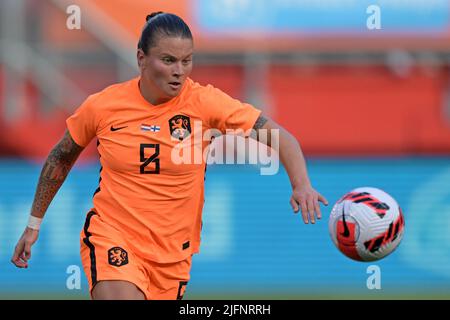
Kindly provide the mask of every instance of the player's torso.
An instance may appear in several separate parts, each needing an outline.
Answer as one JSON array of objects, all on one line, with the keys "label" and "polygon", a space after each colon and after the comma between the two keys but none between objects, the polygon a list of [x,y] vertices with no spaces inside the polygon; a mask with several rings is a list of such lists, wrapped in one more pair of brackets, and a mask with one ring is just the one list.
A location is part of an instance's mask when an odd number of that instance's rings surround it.
[{"label": "player's torso", "polygon": [[[201,133],[194,139],[195,129],[202,130],[197,124],[201,123],[201,116],[197,109],[187,101],[173,105],[151,106],[125,99],[113,102],[104,109],[107,111],[101,121],[97,134],[100,159],[103,170],[107,170],[111,184],[121,187],[137,190],[148,187],[155,186],[178,188],[182,185],[188,186],[204,179],[198,179],[199,174],[203,176],[204,166],[203,162],[194,161],[194,153],[198,160],[203,148],[207,143],[202,140]],[[196,148],[189,148],[191,153],[190,157],[193,161],[181,161],[188,149],[180,150],[182,139],[185,144],[189,141],[195,142]]]}]

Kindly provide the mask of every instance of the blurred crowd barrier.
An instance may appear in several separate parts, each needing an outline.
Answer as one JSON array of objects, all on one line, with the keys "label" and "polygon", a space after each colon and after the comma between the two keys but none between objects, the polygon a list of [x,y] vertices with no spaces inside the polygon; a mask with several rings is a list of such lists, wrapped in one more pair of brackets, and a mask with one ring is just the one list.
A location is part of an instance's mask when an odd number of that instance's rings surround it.
[{"label": "blurred crowd barrier", "polygon": [[[203,84],[213,84],[234,97],[252,103],[296,135],[309,155],[375,155],[448,154],[450,150],[450,85],[449,72],[450,50],[450,6],[447,0],[379,1],[330,0],[326,1],[292,0],[277,1],[221,0],[217,1],[191,0],[177,1],[73,0],[4,0],[0,5],[2,20],[1,28],[0,93],[0,131],[0,154],[41,159],[64,132],[66,119],[88,95],[96,92],[111,84],[129,79],[138,75],[135,55],[136,45],[147,14],[158,10],[180,14],[191,27],[194,35],[196,52],[193,79]],[[80,15],[80,29],[68,29],[67,21],[73,18],[73,5],[78,7]],[[380,28],[371,28],[377,9],[379,8]],[[95,158],[94,144],[84,153],[83,158]],[[38,139],[29,139],[38,133]]]}]

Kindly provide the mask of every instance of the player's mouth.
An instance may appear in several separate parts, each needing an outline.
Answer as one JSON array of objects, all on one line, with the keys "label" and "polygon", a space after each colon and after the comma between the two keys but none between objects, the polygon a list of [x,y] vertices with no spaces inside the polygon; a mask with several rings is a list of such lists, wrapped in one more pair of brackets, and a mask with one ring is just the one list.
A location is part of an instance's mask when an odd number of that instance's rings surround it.
[{"label": "player's mouth", "polygon": [[181,86],[181,82],[169,82],[169,86],[174,90],[178,90]]}]

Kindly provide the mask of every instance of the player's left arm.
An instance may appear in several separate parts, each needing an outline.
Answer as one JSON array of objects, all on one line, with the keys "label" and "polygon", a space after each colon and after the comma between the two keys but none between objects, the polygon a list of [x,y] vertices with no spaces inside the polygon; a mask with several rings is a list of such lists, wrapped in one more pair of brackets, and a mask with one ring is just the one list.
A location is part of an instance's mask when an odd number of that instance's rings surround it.
[{"label": "player's left arm", "polygon": [[[315,223],[315,213],[320,220],[321,216],[319,201],[328,206],[328,201],[312,187],[310,180],[308,176],[307,168],[305,159],[299,143],[295,137],[271,119],[264,115],[260,115],[253,128],[257,134],[257,140],[271,147],[275,150],[279,150],[279,157],[290,179],[292,190],[292,195],[290,201],[292,208],[296,214],[300,209],[305,223],[311,222]],[[271,141],[271,130],[278,130],[279,136],[279,146],[275,145],[276,141]],[[262,134],[259,129],[266,129],[268,134]]]}]

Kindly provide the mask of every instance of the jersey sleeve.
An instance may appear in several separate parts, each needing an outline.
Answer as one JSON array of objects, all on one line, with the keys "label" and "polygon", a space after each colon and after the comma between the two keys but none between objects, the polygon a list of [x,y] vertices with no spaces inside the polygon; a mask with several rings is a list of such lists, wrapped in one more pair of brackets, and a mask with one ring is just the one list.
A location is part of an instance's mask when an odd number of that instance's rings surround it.
[{"label": "jersey sleeve", "polygon": [[93,96],[88,97],[75,112],[74,114],[67,118],[66,122],[67,128],[74,141],[80,146],[85,147],[89,144],[92,139],[96,136],[97,130],[97,118],[95,112],[95,95],[91,95]]},{"label": "jersey sleeve", "polygon": [[218,89],[208,85],[205,89],[204,93],[206,97],[203,100],[206,105],[204,106],[204,110],[206,110],[207,121],[210,128],[220,130],[224,135],[227,129],[242,129],[245,133],[252,129],[256,121],[262,112],[250,104],[241,102],[239,100],[235,99]]}]

